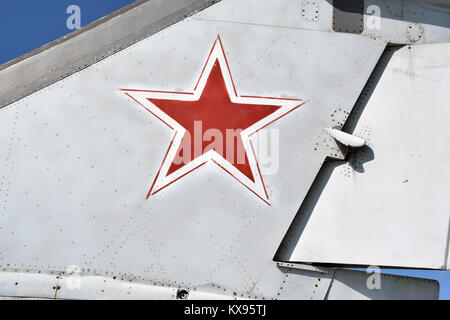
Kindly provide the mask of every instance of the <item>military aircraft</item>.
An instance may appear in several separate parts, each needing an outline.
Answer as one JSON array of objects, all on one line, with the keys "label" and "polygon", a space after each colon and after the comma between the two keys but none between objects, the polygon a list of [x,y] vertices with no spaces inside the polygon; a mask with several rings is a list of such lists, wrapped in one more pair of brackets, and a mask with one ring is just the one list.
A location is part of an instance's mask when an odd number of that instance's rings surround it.
[{"label": "military aircraft", "polygon": [[[378,274],[378,267],[449,270],[450,184],[450,106],[450,1],[438,0],[275,0],[153,0],[136,2],[77,31],[0,67],[0,294],[1,298],[87,299],[438,299],[439,283],[433,280]],[[372,272],[352,270],[356,267],[376,270]]]}]

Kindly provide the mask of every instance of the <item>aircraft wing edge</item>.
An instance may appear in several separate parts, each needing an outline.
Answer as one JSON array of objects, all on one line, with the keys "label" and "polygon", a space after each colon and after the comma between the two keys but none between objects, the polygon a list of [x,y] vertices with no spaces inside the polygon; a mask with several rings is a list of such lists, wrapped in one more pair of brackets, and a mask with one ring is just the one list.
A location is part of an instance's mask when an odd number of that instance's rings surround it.
[{"label": "aircraft wing edge", "polygon": [[[81,29],[48,44],[10,62],[0,66],[0,109],[92,65],[97,62],[182,20],[221,0],[171,0],[157,1],[141,0],[127,6]],[[112,43],[111,39],[116,39]]]}]

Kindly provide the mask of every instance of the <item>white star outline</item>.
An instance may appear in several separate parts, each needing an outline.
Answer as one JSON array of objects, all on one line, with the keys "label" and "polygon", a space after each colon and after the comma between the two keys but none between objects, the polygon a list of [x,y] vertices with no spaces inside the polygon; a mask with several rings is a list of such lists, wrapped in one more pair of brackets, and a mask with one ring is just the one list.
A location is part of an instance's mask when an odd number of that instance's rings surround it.
[{"label": "white star outline", "polygon": [[[120,89],[125,94],[163,122],[175,132],[166,154],[147,195],[147,199],[156,194],[184,176],[211,161],[219,166],[262,200],[270,206],[269,197],[260,170],[252,140],[252,136],[272,123],[303,105],[306,101],[299,99],[278,98],[253,96],[241,96],[237,94],[220,36],[218,36],[214,43],[206,62],[201,72],[199,79],[192,92],[178,92],[134,89]],[[214,150],[210,150],[181,167],[169,175],[167,174],[180,146],[186,130],[176,121],[147,99],[149,98],[182,101],[198,101],[202,95],[209,76],[217,59],[218,60],[229,96],[232,103],[262,105],[275,105],[280,107],[276,111],[240,132],[242,141],[255,182],[250,179],[221,155]]]}]

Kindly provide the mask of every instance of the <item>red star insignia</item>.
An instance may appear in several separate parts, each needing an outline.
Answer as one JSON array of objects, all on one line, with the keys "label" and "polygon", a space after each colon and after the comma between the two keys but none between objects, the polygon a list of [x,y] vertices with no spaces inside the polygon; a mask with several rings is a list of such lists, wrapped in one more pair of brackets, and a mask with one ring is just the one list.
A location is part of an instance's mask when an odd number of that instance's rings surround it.
[{"label": "red star insignia", "polygon": [[231,74],[220,37],[218,37],[213,46],[199,78],[192,92],[177,92],[129,89],[120,89],[128,96],[168,126],[174,133],[173,138],[147,195],[147,199],[194,170],[199,168],[210,161],[225,171],[270,206],[269,199],[255,152],[252,139],[253,135],[270,124],[304,104],[304,100],[250,96],[238,96]]}]

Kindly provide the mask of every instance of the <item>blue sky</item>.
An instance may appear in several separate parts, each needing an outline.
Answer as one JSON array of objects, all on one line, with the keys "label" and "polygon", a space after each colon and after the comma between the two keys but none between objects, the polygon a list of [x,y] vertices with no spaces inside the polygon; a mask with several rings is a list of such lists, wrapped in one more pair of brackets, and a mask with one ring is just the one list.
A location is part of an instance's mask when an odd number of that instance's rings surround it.
[{"label": "blue sky", "polygon": [[[81,26],[84,26],[129,4],[135,1],[127,0],[56,0],[16,0],[12,1],[3,1],[0,7],[0,37],[2,41],[2,45],[0,49],[0,65],[31,51],[72,31],[67,28],[66,21],[69,16],[66,12],[69,5],[78,5],[81,10]],[[440,281],[440,298],[450,300],[450,272],[444,271],[406,270],[391,269],[387,269],[382,272],[394,274],[410,276],[434,279]]]}]

